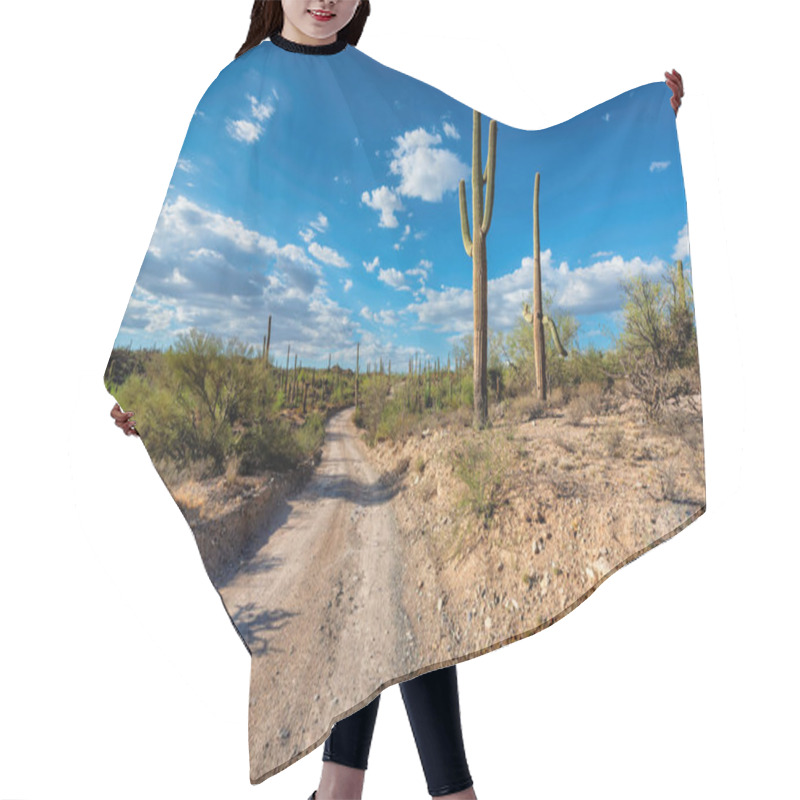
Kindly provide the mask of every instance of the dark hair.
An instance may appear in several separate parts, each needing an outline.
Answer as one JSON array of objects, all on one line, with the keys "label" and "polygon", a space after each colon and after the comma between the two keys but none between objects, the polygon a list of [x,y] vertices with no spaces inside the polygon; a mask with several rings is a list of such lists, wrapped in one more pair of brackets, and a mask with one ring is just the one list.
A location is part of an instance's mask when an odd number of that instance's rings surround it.
[{"label": "dark hair", "polygon": [[[274,34],[282,32],[284,20],[283,9],[280,0],[255,0],[251,13],[251,20],[250,27],[246,40],[237,53],[235,59],[240,56]],[[352,19],[337,33],[337,40],[345,39],[351,45],[357,45],[370,11],[370,5],[369,0],[361,0]]]}]

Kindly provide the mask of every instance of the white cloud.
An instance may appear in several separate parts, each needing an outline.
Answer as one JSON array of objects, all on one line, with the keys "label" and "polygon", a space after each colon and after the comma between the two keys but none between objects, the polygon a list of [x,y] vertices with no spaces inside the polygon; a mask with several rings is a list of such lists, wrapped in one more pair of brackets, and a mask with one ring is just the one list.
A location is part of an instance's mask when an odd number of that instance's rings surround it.
[{"label": "white cloud", "polygon": [[679,232],[678,235],[678,239],[672,253],[671,258],[674,260],[688,260],[690,257],[688,228],[688,221]]},{"label": "white cloud", "polygon": [[236,140],[251,144],[257,141],[263,132],[263,128],[257,123],[247,120],[228,120],[226,124],[226,129],[229,135]]},{"label": "white cloud", "polygon": [[[262,102],[252,95],[248,94],[245,96],[250,103],[250,114],[253,119],[226,120],[226,130],[233,139],[250,144],[258,141],[264,131],[259,122],[269,119],[275,112],[275,104]],[[273,94],[277,99],[277,93],[273,89]]]},{"label": "white cloud", "polygon": [[446,135],[450,138],[456,139],[457,140],[461,138],[455,126],[447,122],[443,122],[443,129]]},{"label": "white cloud", "polygon": [[173,283],[176,284],[188,283],[188,279],[183,275],[177,267],[173,269],[172,277],[171,278]]},{"label": "white cloud", "polygon": [[262,121],[270,118],[275,111],[275,106],[271,104],[266,104],[262,103],[255,97],[251,95],[246,95],[251,104],[251,115],[257,120]]},{"label": "white cloud", "polygon": [[329,222],[327,217],[320,211],[317,217],[317,219],[308,224],[318,233],[323,233],[327,231],[329,227]]},{"label": "white cloud", "polygon": [[402,202],[398,196],[389,187],[383,186],[371,191],[363,191],[361,201],[371,208],[380,211],[381,217],[379,224],[380,227],[394,228],[398,226],[398,221],[395,215],[396,212],[404,209]]},{"label": "white cloud", "polygon": [[321,245],[316,242],[312,242],[308,249],[310,254],[324,263],[340,268],[345,268],[350,266],[346,259],[341,256],[337,251],[330,247]]},{"label": "white cloud", "polygon": [[351,289],[353,285],[353,281],[350,279],[346,279],[343,283],[343,289],[346,293],[347,292]]},{"label": "white cloud", "polygon": [[320,212],[315,220],[311,221],[307,229],[299,231],[299,234],[303,240],[307,243],[314,239],[317,233],[323,233],[327,231],[329,226],[328,218],[321,212]]},{"label": "white cloud", "polygon": [[398,241],[394,243],[394,248],[397,252],[402,249],[402,244],[408,237],[411,231],[410,225],[406,224],[403,232]]},{"label": "white cloud", "polygon": [[[206,209],[180,195],[175,201],[165,205],[159,218],[148,255],[149,262],[143,265],[137,285],[164,300],[179,301],[202,311],[203,318],[228,319],[230,313],[229,302],[232,295],[249,298],[254,306],[263,302],[261,295],[270,288],[298,291],[302,296],[311,293],[320,281],[321,271],[300,247],[291,244],[280,247],[275,239],[247,228],[238,220]],[[235,321],[231,319],[231,327],[235,329]]]},{"label": "white cloud", "polygon": [[410,287],[405,284],[405,280],[402,272],[394,268],[389,268],[387,269],[381,268],[378,275],[378,279],[395,289],[400,290],[410,291]]},{"label": "white cloud", "polygon": [[[322,268],[309,258],[304,249],[294,244],[279,245],[276,240],[244,226],[239,220],[207,209],[181,195],[164,205],[121,327],[124,335],[131,336],[157,332],[165,344],[192,325],[220,336],[235,336],[244,341],[261,342],[267,312],[273,315],[273,322],[280,320],[280,334],[274,341],[305,343],[306,349],[314,342],[320,351],[340,341],[343,346],[352,339],[353,330],[349,312],[326,298]],[[325,319],[332,327],[324,334],[313,326]],[[323,308],[322,317],[313,318],[310,310]]]},{"label": "white cloud", "polygon": [[363,261],[362,263],[365,268],[369,273],[373,273],[376,267],[380,265],[380,261],[378,256],[374,256],[376,257],[370,262]]},{"label": "white cloud", "polygon": [[395,311],[393,310],[382,310],[377,313],[377,320],[382,324],[393,328],[397,326],[399,320]]},{"label": "white cloud", "polygon": [[417,197],[430,202],[440,202],[446,191],[456,190],[460,179],[468,177],[470,171],[468,166],[459,160],[454,152],[434,146],[441,143],[441,135],[431,134],[420,127],[394,138],[398,146],[393,150],[394,159],[390,163],[390,172],[400,176],[400,184],[397,190],[399,194],[411,197]]},{"label": "white cloud", "polygon": [[372,312],[368,306],[363,306],[359,313],[361,317],[373,322],[393,328],[397,326],[399,322],[397,312],[390,309],[384,309],[377,312]]},{"label": "white cloud", "polygon": [[[663,260],[656,257],[647,262],[637,256],[627,261],[618,254],[609,259],[571,270],[563,261],[558,270],[552,272],[551,283],[556,292],[555,302],[564,309],[576,313],[587,313],[609,311],[617,307],[620,299],[619,280],[637,275],[653,279],[659,278],[665,267]],[[532,270],[532,259],[524,259],[530,262]]]},{"label": "white cloud", "polygon": [[420,288],[424,288],[426,280],[433,265],[432,262],[426,259],[422,259],[417,267],[411,268],[404,271],[407,276],[418,276]]},{"label": "white cloud", "polygon": [[207,210],[180,194],[174,201],[165,205],[159,218],[153,238],[157,248],[165,254],[180,251],[184,253],[198,250],[211,240],[221,246],[208,248],[221,252],[227,257],[233,248],[238,251],[271,255],[277,252],[277,241],[271,237],[266,237],[255,231],[247,229],[240,221],[222,214]]},{"label": "white cloud", "polygon": [[[551,249],[541,252],[542,281],[544,293],[552,296],[554,307],[576,314],[607,312],[619,307],[621,296],[619,279],[639,274],[652,278],[659,278],[666,266],[661,259],[655,258],[647,262],[638,257],[626,261],[619,256],[571,270],[565,260],[554,266]],[[442,287],[437,289],[423,287],[416,296],[425,298],[419,302],[411,304],[404,310],[415,314],[421,324],[440,332],[454,331],[460,335],[471,332],[473,324],[473,302],[471,288]],[[532,303],[533,257],[526,256],[515,270],[488,280],[489,321],[492,327],[509,330],[520,315],[523,302]]]},{"label": "white cloud", "polygon": [[198,248],[191,250],[187,253],[187,260],[207,259],[210,260],[215,259],[221,262],[225,260],[225,257],[218,251],[212,248],[206,247],[198,247]]}]

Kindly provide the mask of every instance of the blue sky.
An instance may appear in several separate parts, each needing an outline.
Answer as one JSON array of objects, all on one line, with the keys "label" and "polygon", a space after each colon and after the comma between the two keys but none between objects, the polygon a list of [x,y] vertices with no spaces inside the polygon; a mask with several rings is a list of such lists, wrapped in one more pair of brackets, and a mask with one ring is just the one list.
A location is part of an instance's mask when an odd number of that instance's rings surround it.
[{"label": "blue sky", "polygon": [[[306,366],[326,366],[329,360],[354,368],[357,341],[362,365],[392,360],[393,370],[405,368],[413,355],[446,361],[453,344],[472,331],[472,263],[462,245],[457,182],[465,178],[471,229],[472,109],[430,85],[385,66],[351,46],[337,54],[313,55],[285,51],[267,40],[225,68],[203,96],[192,119],[115,345],[165,348],[191,327],[260,347],[272,313],[271,356],[280,364],[289,344]],[[494,210],[487,240],[490,330],[510,330],[532,294],[533,260],[532,199],[535,172],[541,172],[539,203],[543,288],[554,297],[550,310],[572,313],[580,323],[578,346],[610,347],[607,331],[619,331],[621,301],[618,279],[636,274],[657,278],[679,257],[690,275],[685,195],[669,87],[661,81],[633,89],[557,125],[532,132],[498,123]],[[482,159],[487,159],[489,118],[482,117]]]}]

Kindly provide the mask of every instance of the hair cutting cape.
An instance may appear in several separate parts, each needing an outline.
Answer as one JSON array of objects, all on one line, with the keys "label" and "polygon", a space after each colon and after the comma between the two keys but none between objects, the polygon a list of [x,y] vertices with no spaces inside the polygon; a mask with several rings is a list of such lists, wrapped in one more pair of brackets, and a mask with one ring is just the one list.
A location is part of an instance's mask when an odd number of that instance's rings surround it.
[{"label": "hair cutting cape", "polygon": [[687,212],[671,91],[663,81],[637,87],[552,127],[531,131],[505,125],[415,78],[383,65],[351,45],[299,46],[273,35],[223,69],[197,105],[104,375],[105,387],[136,420],[142,442],[194,535],[202,563],[251,659],[249,719],[250,782],[258,784],[321,745],[335,722],[360,709],[390,685],[475,657],[540,631],[574,609],[614,572],[683,529],[705,512],[703,432]]}]

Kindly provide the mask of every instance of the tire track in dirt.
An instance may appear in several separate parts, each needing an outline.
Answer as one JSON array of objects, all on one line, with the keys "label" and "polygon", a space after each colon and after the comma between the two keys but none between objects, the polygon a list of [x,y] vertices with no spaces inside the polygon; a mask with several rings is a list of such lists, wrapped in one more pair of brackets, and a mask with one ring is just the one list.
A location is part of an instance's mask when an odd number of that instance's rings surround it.
[{"label": "tire track in dirt", "polygon": [[404,553],[392,507],[390,490],[381,484],[353,423],[353,407],[333,415],[327,424],[322,459],[306,487],[294,497],[287,498],[285,507],[256,538],[243,564],[220,593],[230,615],[252,652],[249,717],[250,783],[260,783],[317,747],[329,735],[331,724],[363,706],[382,690],[381,680],[388,675],[405,675],[417,656],[414,634],[403,606]]}]

